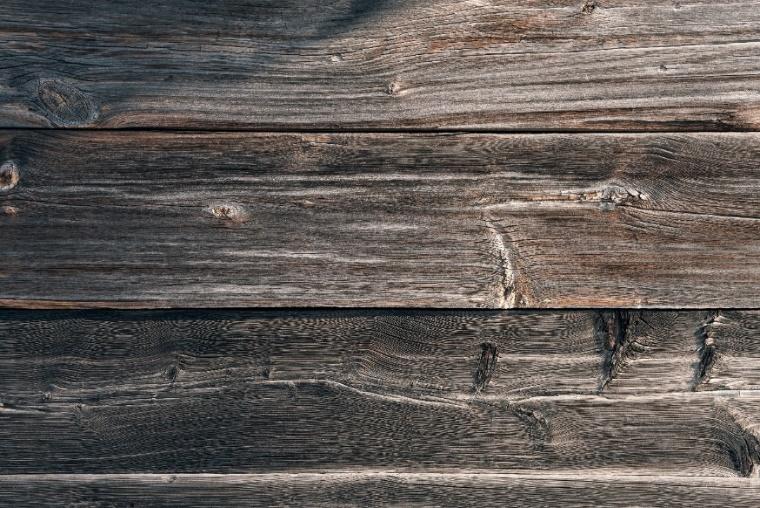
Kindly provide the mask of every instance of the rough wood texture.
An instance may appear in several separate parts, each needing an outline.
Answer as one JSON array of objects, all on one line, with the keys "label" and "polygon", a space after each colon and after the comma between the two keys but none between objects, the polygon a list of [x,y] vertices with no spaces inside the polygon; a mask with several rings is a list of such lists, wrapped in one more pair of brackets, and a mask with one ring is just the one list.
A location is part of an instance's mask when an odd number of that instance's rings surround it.
[{"label": "rough wood texture", "polygon": [[755,0],[523,0],[446,0],[431,3],[417,0],[249,0],[146,2],[111,0],[106,8],[75,0],[4,0],[0,28],[4,47],[0,61],[0,126],[126,127],[387,128],[502,128],[506,129],[679,130],[754,129],[760,126],[759,61],[760,3]]},{"label": "rough wood texture", "polygon": [[[725,389],[723,385],[757,386],[760,368],[759,348],[743,338],[760,324],[759,312],[610,312],[278,311],[202,312],[4,311],[0,316],[0,403],[0,440],[3,444],[0,470],[11,473],[273,472],[278,471],[384,470],[428,472],[497,471],[504,472],[590,470],[603,468],[607,474],[666,474],[689,476],[755,476],[760,459],[758,424],[760,391]],[[705,362],[705,341],[711,341],[717,351]],[[738,364],[742,379],[731,378]]]},{"label": "rough wood texture", "polygon": [[695,479],[679,477],[662,477],[597,475],[591,472],[575,475],[443,474],[347,473],[238,475],[120,475],[0,476],[0,502],[16,507],[36,507],[49,505],[143,507],[147,506],[198,507],[240,506],[253,507],[292,506],[386,506],[425,507],[435,506],[522,507],[548,506],[579,507],[595,506],[616,507],[644,506],[651,507],[756,507],[760,489],[756,479]]},{"label": "rough wood texture", "polygon": [[0,135],[0,221],[2,254],[0,304],[12,306],[221,307],[240,306],[503,307],[757,307],[760,278],[760,136],[756,134],[612,135],[291,134],[19,131]]}]

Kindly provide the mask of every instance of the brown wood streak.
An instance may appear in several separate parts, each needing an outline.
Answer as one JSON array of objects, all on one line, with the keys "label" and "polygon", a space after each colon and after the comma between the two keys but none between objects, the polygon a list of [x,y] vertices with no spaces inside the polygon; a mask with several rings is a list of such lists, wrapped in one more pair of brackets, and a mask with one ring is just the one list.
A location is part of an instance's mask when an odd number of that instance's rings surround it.
[{"label": "brown wood streak", "polygon": [[466,474],[367,472],[215,475],[210,474],[120,475],[24,475],[0,476],[0,501],[18,508],[58,505],[209,507],[228,506],[264,507],[281,506],[459,506],[498,507],[508,506],[618,507],[641,506],[657,507],[688,506],[715,507],[755,507],[760,488],[754,480],[730,478],[686,478],[682,477],[601,475],[588,472],[581,474]]},{"label": "brown wood streak", "polygon": [[694,339],[707,318],[702,311],[642,311],[628,323],[626,340],[642,345],[617,362],[614,379],[597,391],[608,373],[606,348],[598,343],[596,311],[257,311],[2,311],[0,319],[0,440],[3,444],[0,467],[5,474],[48,473],[281,472],[387,470],[417,472],[548,472],[602,470],[607,474],[664,474],[688,476],[756,476],[760,455],[756,418],[760,412],[760,351],[751,337],[760,325],[758,311],[723,311],[715,335],[721,354],[697,392],[691,390],[702,363]]},{"label": "brown wood streak", "polygon": [[446,0],[432,3],[415,0],[226,0],[211,2],[180,0],[164,3],[111,0],[107,9],[93,9],[88,3],[45,0],[4,0],[1,33],[4,42],[0,70],[0,126],[240,128],[341,129],[374,128],[434,129],[448,128],[543,130],[697,130],[756,129],[760,123],[758,40],[760,17],[757,0],[638,0],[570,1]]},{"label": "brown wood streak", "polygon": [[663,307],[756,307],[760,273],[758,213],[760,206],[760,145],[757,134],[526,135],[446,134],[296,134],[19,131],[0,135],[0,152],[6,168],[15,167],[14,186],[0,191],[0,224],[3,259],[0,265],[0,305],[22,307],[199,307],[288,306],[500,308]]}]

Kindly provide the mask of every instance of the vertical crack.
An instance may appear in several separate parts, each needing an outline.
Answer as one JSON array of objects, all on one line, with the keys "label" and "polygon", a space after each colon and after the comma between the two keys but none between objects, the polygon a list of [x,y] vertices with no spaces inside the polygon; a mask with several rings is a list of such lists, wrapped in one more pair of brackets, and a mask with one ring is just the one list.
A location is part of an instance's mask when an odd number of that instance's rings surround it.
[{"label": "vertical crack", "polygon": [[742,477],[751,477],[757,470],[757,465],[760,461],[760,441],[754,429],[753,418],[737,408],[727,405],[718,408],[718,420],[721,424],[720,428],[722,432],[720,443],[729,457],[733,466]]},{"label": "vertical crack", "polygon": [[481,352],[477,367],[474,375],[473,386],[473,390],[478,393],[485,389],[490,381],[495,369],[498,357],[498,353],[496,345],[492,343],[483,343],[481,346]]},{"label": "vertical crack", "polygon": [[720,311],[715,311],[708,316],[700,325],[695,332],[695,337],[698,343],[699,360],[696,365],[693,389],[696,392],[702,386],[710,380],[712,371],[718,357],[718,350],[714,335],[712,333],[712,328],[714,324],[720,321],[721,317]]},{"label": "vertical crack", "polygon": [[640,319],[640,312],[632,313],[626,310],[615,310],[611,311],[597,312],[594,321],[594,334],[597,345],[603,356],[601,381],[599,387],[599,392],[608,387],[611,382],[617,378],[625,366],[637,353],[641,353],[647,350],[646,346],[631,338],[631,329],[634,322]]},{"label": "vertical crack", "polygon": [[485,223],[491,248],[491,252],[497,262],[498,276],[498,291],[495,299],[497,308],[514,308],[519,301],[516,289],[515,270],[514,262],[510,251],[507,247],[504,240],[504,234],[497,228],[492,220],[484,218]]}]

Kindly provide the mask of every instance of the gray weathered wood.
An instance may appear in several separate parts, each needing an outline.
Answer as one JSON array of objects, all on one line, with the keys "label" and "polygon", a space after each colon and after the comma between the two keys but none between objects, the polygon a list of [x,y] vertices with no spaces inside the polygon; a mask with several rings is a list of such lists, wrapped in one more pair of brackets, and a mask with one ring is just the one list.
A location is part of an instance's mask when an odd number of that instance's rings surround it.
[{"label": "gray weathered wood", "polygon": [[[753,339],[760,318],[755,311],[628,312],[621,339],[615,331],[615,313],[604,311],[479,312],[475,311],[298,311],[239,311],[69,312],[5,311],[0,314],[0,355],[6,357],[8,374],[0,382],[0,387],[34,402],[52,386],[57,398],[69,400],[98,395],[101,384],[130,383],[129,378],[152,379],[165,369],[169,378],[193,375],[193,383],[222,383],[221,375],[230,382],[243,382],[251,375],[277,380],[326,379],[363,389],[376,389],[407,396],[411,387],[419,393],[457,398],[475,393],[522,398],[530,396],[658,393],[686,391],[757,389],[760,384],[760,348]],[[90,386],[73,381],[87,374],[91,350],[100,359],[138,354],[139,360],[127,373],[118,363],[102,366]],[[192,375],[180,365],[184,357],[193,359]],[[224,362],[231,362],[242,370],[220,370]],[[25,369],[13,369],[16,361],[24,361]],[[50,362],[62,362],[53,371]]]},{"label": "gray weathered wood", "polygon": [[604,475],[589,471],[582,474],[513,475],[509,474],[446,474],[363,472],[344,473],[229,475],[187,474],[167,475],[18,475],[0,476],[0,502],[16,507],[34,507],[54,505],[77,506],[145,506],[198,507],[241,506],[251,507],[294,506],[386,506],[427,507],[431,506],[526,507],[547,506],[580,507],[596,506],[615,507],[643,506],[652,507],[756,507],[760,489],[756,479],[661,477]]},{"label": "gray weathered wood", "polygon": [[[731,365],[742,365],[742,377],[732,380],[746,388],[757,384],[760,360],[752,343],[741,339],[760,323],[759,312],[615,312],[273,311],[109,311],[3,311],[0,321],[0,440],[3,444],[0,469],[6,473],[254,472],[352,470],[455,471],[565,471],[603,468],[609,474],[672,474],[690,476],[752,476],[760,463],[757,423],[760,412],[760,391],[723,389],[715,380],[731,387]],[[707,340],[718,352],[705,364]]]},{"label": "gray weathered wood", "polygon": [[760,136],[756,134],[610,135],[295,134],[18,131],[1,134],[0,245],[0,306],[222,307],[239,306],[454,307],[675,307],[757,307],[760,281]]},{"label": "gray weathered wood", "polygon": [[755,0],[573,0],[560,2],[552,0],[445,0],[431,3],[417,0],[248,0],[147,2],[111,0],[105,8],[74,0],[4,0],[0,25],[3,43],[0,66],[0,126],[126,127],[387,128],[435,128],[645,130],[756,129],[760,124],[760,58],[760,3]]}]

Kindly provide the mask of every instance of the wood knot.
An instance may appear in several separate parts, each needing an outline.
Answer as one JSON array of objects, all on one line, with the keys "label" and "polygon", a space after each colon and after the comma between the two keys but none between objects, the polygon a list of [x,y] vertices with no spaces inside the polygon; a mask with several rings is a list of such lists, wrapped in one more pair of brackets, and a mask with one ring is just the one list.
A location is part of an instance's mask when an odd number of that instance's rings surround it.
[{"label": "wood knot", "polygon": [[593,13],[596,8],[596,5],[595,0],[586,0],[581,9],[581,13],[585,15],[589,15]]},{"label": "wood knot", "polygon": [[174,362],[173,362],[165,369],[164,374],[165,379],[172,385],[176,382],[180,375],[186,367],[185,362],[182,357],[177,357]]},{"label": "wood knot", "polygon": [[180,368],[176,365],[172,365],[166,370],[165,375],[166,379],[171,383],[175,383],[178,377],[180,372]]},{"label": "wood knot", "polygon": [[13,161],[8,161],[0,165],[0,191],[7,191],[12,189],[17,185],[20,178],[20,175],[18,167]]},{"label": "wood knot", "polygon": [[208,208],[209,213],[216,218],[225,221],[238,224],[246,222],[249,220],[249,215],[243,207],[233,204],[220,204],[216,205],[213,205]]},{"label": "wood knot", "polygon": [[47,117],[55,124],[61,126],[74,126],[91,123],[97,116],[97,109],[93,101],[86,93],[71,85],[59,80],[44,80],[39,83],[37,93],[40,104],[44,107]]},{"label": "wood knot", "polygon": [[385,93],[390,96],[397,96],[401,95],[402,91],[402,86],[398,81],[394,80],[387,84],[385,89]]},{"label": "wood knot", "polygon": [[627,188],[615,185],[610,185],[602,190],[599,195],[600,208],[604,210],[612,210],[618,205],[624,204],[632,200],[648,200],[649,196],[647,194],[631,188]]}]

